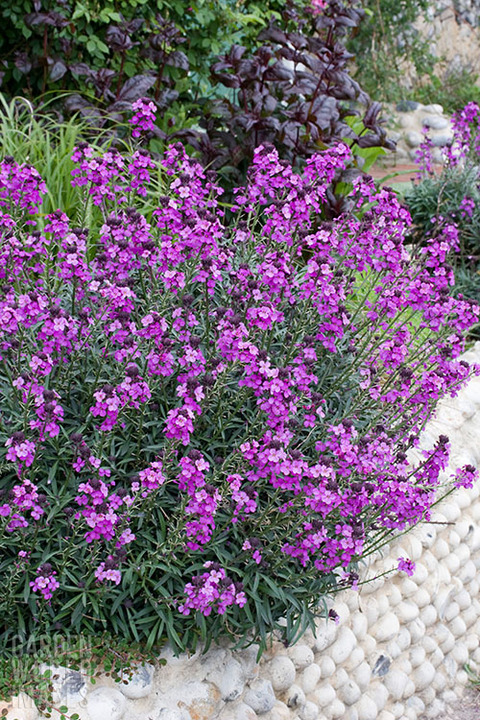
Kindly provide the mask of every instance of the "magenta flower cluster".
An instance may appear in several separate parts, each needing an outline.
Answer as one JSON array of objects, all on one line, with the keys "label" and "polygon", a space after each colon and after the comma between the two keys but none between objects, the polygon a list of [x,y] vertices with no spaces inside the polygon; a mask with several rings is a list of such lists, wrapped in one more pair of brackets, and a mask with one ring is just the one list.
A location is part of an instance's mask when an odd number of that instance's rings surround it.
[{"label": "magenta flower cluster", "polygon": [[179,607],[179,611],[184,615],[189,615],[192,611],[199,611],[205,616],[210,615],[213,610],[220,615],[225,614],[227,606],[236,605],[242,607],[246,604],[247,600],[241,583],[235,583],[227,575],[225,571],[219,564],[209,561],[203,565],[209,571],[193,578],[185,587],[186,600]]},{"label": "magenta flower cluster", "polygon": [[[54,556],[56,569],[39,569],[29,586],[49,601],[55,593],[62,608],[72,592],[72,562],[82,569],[81,589],[128,589],[134,575],[147,594],[138,601],[171,607],[181,616],[238,613],[247,601],[256,573],[268,574],[272,582],[285,583],[285,572],[318,586],[318,577],[351,568],[380,536],[428,516],[448,459],[448,438],[441,438],[415,469],[407,456],[440,396],[457,392],[473,370],[459,359],[463,332],[478,319],[479,308],[450,294],[453,277],[447,256],[457,242],[453,226],[413,254],[405,246],[410,217],[393,193],[365,179],[356,180],[349,198],[350,210],[327,222],[322,214],[331,181],[349,163],[350,149],[341,144],[308,159],[299,175],[269,147],[258,147],[247,186],[236,190],[233,206],[223,205],[215,176],[187,157],[181,144],[169,147],[162,162],[167,193],[157,198],[153,213],[141,209],[155,163],[146,152],[96,154],[88,145],[75,149],[73,182],[103,218],[98,227],[78,227],[60,210],[43,219],[38,212],[45,187],[35,170],[6,158],[0,165],[1,244],[0,253],[0,376],[6,391],[0,427],[6,473],[0,501],[0,518],[15,549],[30,553],[29,538],[50,558]],[[135,121],[144,132],[152,118],[146,103],[137,103]],[[468,466],[457,473],[456,484],[470,485],[476,473]]]},{"label": "magenta flower cluster", "polygon": [[402,558],[398,558],[398,570],[405,572],[408,576],[412,576],[415,571],[415,564],[412,560],[401,557]]},{"label": "magenta flower cluster", "polygon": [[52,598],[53,594],[59,587],[59,583],[55,576],[57,574],[49,563],[45,563],[44,565],[38,568],[35,580],[29,583],[33,592],[41,593],[44,599],[48,601]]},{"label": "magenta flower cluster", "polygon": [[132,107],[135,112],[129,121],[133,126],[132,137],[137,138],[141,136],[142,132],[144,133],[153,129],[155,123],[156,111],[156,107],[154,103],[147,98],[141,98],[133,102]]}]

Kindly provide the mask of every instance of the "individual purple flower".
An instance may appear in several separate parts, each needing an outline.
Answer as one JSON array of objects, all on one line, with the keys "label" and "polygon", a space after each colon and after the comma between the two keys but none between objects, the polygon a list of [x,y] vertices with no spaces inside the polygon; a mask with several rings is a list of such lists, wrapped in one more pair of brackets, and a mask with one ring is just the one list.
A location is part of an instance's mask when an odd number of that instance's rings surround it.
[{"label": "individual purple flower", "polygon": [[398,570],[406,573],[407,575],[412,576],[415,571],[415,564],[412,560],[401,557],[402,558],[398,558]]},{"label": "individual purple flower", "polygon": [[261,546],[261,542],[256,538],[251,538],[246,540],[245,540],[242,546],[242,550],[247,551],[252,550],[251,556],[258,566],[262,561],[262,555],[260,551]]}]

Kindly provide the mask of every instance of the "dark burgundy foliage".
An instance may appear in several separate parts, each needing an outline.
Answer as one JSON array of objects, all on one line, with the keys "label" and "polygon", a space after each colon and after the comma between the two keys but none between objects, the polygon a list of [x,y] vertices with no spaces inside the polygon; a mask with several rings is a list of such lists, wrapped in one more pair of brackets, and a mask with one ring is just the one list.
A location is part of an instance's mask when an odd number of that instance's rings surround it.
[{"label": "dark burgundy foliage", "polygon": [[[352,57],[341,41],[346,29],[356,27],[363,16],[363,11],[351,3],[343,3],[331,0],[322,16],[299,15],[293,3],[289,2],[283,12],[282,27],[274,22],[258,36],[263,44],[251,55],[245,47],[235,46],[211,67],[212,81],[228,89],[214,98],[201,100],[197,111],[203,131],[187,130],[180,133],[201,155],[203,162],[214,168],[230,172],[238,180],[239,170],[244,171],[252,159],[254,149],[261,144],[270,143],[275,145],[283,158],[294,164],[345,137],[364,148],[378,146],[393,147],[379,123],[381,105],[372,101],[349,74],[348,62]],[[359,137],[346,122],[345,118],[358,113],[358,103],[367,107],[363,120],[366,132]],[[285,28],[295,27],[294,31]]]},{"label": "dark burgundy foliage", "polygon": [[[25,16],[25,22],[33,31],[35,40],[7,56],[4,90],[18,95],[18,83],[13,82],[12,67],[23,75],[22,86],[26,84],[33,98],[41,98],[52,86],[71,91],[62,101],[68,114],[78,112],[96,126],[123,118],[137,99],[150,95],[160,112],[161,124],[154,125],[150,135],[166,140],[174,136],[187,142],[206,165],[221,173],[223,184],[227,187],[243,182],[255,148],[261,144],[273,144],[283,159],[297,167],[319,150],[346,139],[352,147],[355,166],[355,148],[393,147],[380,124],[381,104],[372,101],[348,72],[352,55],[345,49],[345,37],[361,22],[364,12],[357,0],[330,0],[322,13],[316,14],[298,7],[293,0],[287,0],[280,16],[260,32],[253,50],[235,44],[211,66],[210,87],[203,97],[194,74],[190,73],[192,82],[185,84],[185,75],[189,73],[188,42],[184,32],[159,14],[150,19],[136,17],[109,24],[101,36],[110,53],[103,66],[87,52],[75,34],[65,35],[71,28],[72,7],[65,2],[58,10],[46,12],[41,2],[34,3],[35,11]],[[343,209],[343,193],[336,193],[335,184],[328,205],[327,216],[336,217]],[[352,129],[348,116],[364,113],[361,134]],[[340,174],[336,181],[349,182],[353,179],[351,168],[348,175]],[[182,105],[183,126],[177,123],[177,105]]]}]

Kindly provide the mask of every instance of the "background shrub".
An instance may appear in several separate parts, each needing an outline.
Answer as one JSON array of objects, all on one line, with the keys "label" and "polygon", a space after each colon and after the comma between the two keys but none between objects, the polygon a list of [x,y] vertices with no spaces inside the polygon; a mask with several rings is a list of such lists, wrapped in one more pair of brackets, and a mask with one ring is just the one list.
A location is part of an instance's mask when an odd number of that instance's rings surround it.
[{"label": "background shrub", "polygon": [[[84,63],[94,73],[109,67],[118,76],[124,52],[123,72],[126,78],[142,72],[146,65],[142,51],[161,25],[160,17],[177,28],[180,33],[177,42],[181,43],[190,68],[204,82],[208,82],[208,67],[214,56],[235,42],[251,43],[257,31],[281,3],[271,0],[267,3],[244,2],[240,4],[231,0],[198,0],[191,3],[156,0],[149,2],[141,0],[106,0],[100,3],[94,0],[72,3],[67,0],[20,0],[13,4],[2,1],[2,15],[7,22],[0,40],[0,55],[6,68],[3,77],[3,88],[11,94],[29,94],[36,97],[47,90],[80,89],[85,82],[84,76],[74,67]],[[179,67],[185,64],[185,59],[178,58]],[[170,64],[169,71],[174,73],[175,65]]]},{"label": "background shrub", "polygon": [[[273,143],[282,158],[293,164],[301,164],[314,153],[340,139],[347,139],[360,149],[386,146],[393,148],[379,122],[380,105],[371,101],[349,74],[348,62],[351,58],[344,45],[345,35],[358,25],[363,15],[360,4],[332,1],[320,12],[300,12],[294,3],[288,2],[279,19],[273,19],[257,38],[261,44],[255,52],[249,53],[245,47],[236,45],[212,66],[212,80],[225,89],[199,101],[196,111],[202,131],[191,129],[179,134],[199,152],[203,162],[229,176],[229,182],[242,180],[253,157],[254,149],[261,143]],[[351,121],[361,107],[367,110],[359,127]]]},{"label": "background shrub", "polygon": [[[200,2],[187,9],[184,3],[165,3],[160,0],[155,4],[137,2],[120,6],[76,3],[74,10],[67,3],[37,2],[13,8],[15,33],[6,33],[0,53],[4,63],[3,90],[10,99],[18,93],[41,99],[50,92],[61,98],[66,113],[78,113],[98,128],[119,121],[135,100],[149,92],[159,111],[160,119],[152,128],[151,150],[162,151],[166,136],[185,139],[204,164],[221,172],[223,185],[229,189],[243,181],[255,148],[262,142],[273,143],[286,161],[300,165],[308,156],[344,138],[353,146],[356,165],[362,167],[375,159],[381,147],[393,147],[380,124],[380,105],[371,101],[349,74],[348,63],[351,57],[344,45],[348,33],[357,26],[363,15],[360,3],[330,0],[321,11],[304,2],[279,3],[273,0],[261,9],[254,2]],[[332,213],[341,211],[341,197],[331,196]],[[219,28],[229,27],[229,34],[223,31],[219,41]],[[357,114],[363,115],[363,122],[354,122]],[[220,49],[224,56],[213,58]]]},{"label": "background shrub", "polygon": [[440,104],[447,113],[454,112],[469,102],[480,98],[480,89],[477,84],[478,77],[471,68],[451,69],[446,70],[441,66],[442,58],[435,57],[430,50],[430,41],[414,27],[415,20],[425,14],[432,4],[427,0],[366,0],[362,5],[365,11],[364,21],[354,31],[348,40],[347,47],[355,56],[355,69],[353,75],[363,88],[377,100],[391,103],[412,100],[426,104]]},{"label": "background shrub", "polygon": [[[126,154],[80,144],[75,152],[74,185],[82,194],[75,225],[60,209],[46,216],[39,210],[46,187],[35,169],[8,156],[0,163],[1,246],[0,377],[4,399],[1,410],[0,595],[2,647],[8,649],[13,627],[20,638],[61,629],[95,635],[103,631],[151,645],[168,638],[178,651],[226,635],[241,643],[255,638],[263,649],[268,633],[276,627],[286,642],[293,642],[314,619],[321,596],[339,587],[357,583],[356,563],[398,529],[427,516],[448,456],[448,438],[442,437],[414,470],[406,457],[441,394],[454,393],[469,374],[468,364],[455,360],[462,348],[461,334],[478,316],[478,308],[449,296],[451,272],[445,262],[448,247],[456,240],[454,227],[409,258],[403,244],[410,218],[392,193],[357,179],[350,200],[351,209],[329,223],[322,219],[329,187],[350,159],[346,144],[309,158],[302,174],[295,173],[271,146],[258,149],[247,186],[238,190],[227,214],[215,176],[187,158],[181,145],[169,147],[160,166],[139,146]],[[135,122],[141,139],[153,122],[152,103],[135,103]],[[158,172],[164,189],[152,210],[147,189]],[[468,466],[458,471],[456,483],[470,485],[475,470]]]}]

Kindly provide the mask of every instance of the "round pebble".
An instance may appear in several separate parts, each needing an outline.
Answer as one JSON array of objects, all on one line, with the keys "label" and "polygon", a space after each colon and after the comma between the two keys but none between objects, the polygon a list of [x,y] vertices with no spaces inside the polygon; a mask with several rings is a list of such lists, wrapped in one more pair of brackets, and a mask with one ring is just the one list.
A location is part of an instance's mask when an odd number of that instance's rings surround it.
[{"label": "round pebble", "polygon": [[412,644],[419,643],[425,634],[426,629],[424,623],[418,618],[409,623],[409,628],[410,636]]},{"label": "round pebble", "polygon": [[296,644],[291,647],[288,652],[289,657],[293,664],[296,669],[303,669],[310,665],[314,662],[314,654],[311,648],[306,645],[300,644]]},{"label": "round pebble", "polygon": [[436,668],[435,676],[432,682],[432,687],[440,694],[445,688],[447,684],[447,679],[445,675],[440,668]]},{"label": "round pebble", "polygon": [[429,656],[430,661],[436,668],[443,663],[444,658],[444,654],[438,646],[433,653]]},{"label": "round pebble", "polygon": [[313,702],[307,701],[299,711],[299,717],[303,720],[317,720],[319,713],[319,708]]},{"label": "round pebble", "polygon": [[414,601],[410,600],[404,600],[397,606],[396,611],[399,619],[402,624],[407,624],[417,618],[419,614],[419,609],[417,605]]},{"label": "round pebble", "polygon": [[301,678],[301,684],[304,691],[306,695],[313,691],[317,685],[320,679],[321,675],[321,670],[319,666],[314,663],[304,669]]},{"label": "round pebble", "polygon": [[340,699],[345,705],[350,706],[355,704],[360,698],[362,693],[358,685],[354,681],[350,679],[340,687],[337,694]]},{"label": "round pebble", "polygon": [[329,678],[335,671],[335,664],[331,657],[324,655],[318,659],[317,664],[319,665],[321,672],[321,678],[324,679]]},{"label": "round pebble", "polygon": [[469,652],[465,644],[457,640],[455,645],[451,652],[451,655],[455,661],[459,664],[462,668],[464,664],[468,662],[469,656]]},{"label": "round pebble", "polygon": [[354,672],[353,677],[356,682],[359,686],[362,691],[367,688],[371,678],[372,672],[370,665],[366,662],[362,662]]},{"label": "round pebble", "polygon": [[435,130],[441,130],[449,127],[450,123],[448,119],[440,115],[434,114],[436,115],[428,115],[423,118],[423,124],[428,128]]},{"label": "round pebble", "polygon": [[336,697],[335,689],[329,684],[322,685],[314,691],[313,695],[318,706],[321,708],[328,706],[333,702]]},{"label": "round pebble", "polygon": [[429,661],[425,661],[419,666],[415,670],[412,678],[415,685],[416,690],[419,691],[424,689],[432,682],[435,675],[435,667]]},{"label": "round pebble", "polygon": [[253,681],[244,696],[243,700],[248,705],[258,714],[264,714],[273,708],[276,698],[270,681],[260,678]]},{"label": "round pebble", "polygon": [[347,659],[357,643],[355,636],[350,628],[346,627],[342,627],[337,638],[329,650],[329,654],[336,665],[340,664]]},{"label": "round pebble", "polygon": [[297,709],[302,707],[306,701],[305,694],[301,687],[295,684],[294,684],[282,695],[282,699],[289,708]]},{"label": "round pebble", "polygon": [[423,142],[423,138],[422,134],[414,130],[410,130],[405,134],[405,138],[407,145],[411,148],[416,148]]},{"label": "round pebble", "polygon": [[416,592],[413,597],[412,601],[416,606],[416,607],[420,609],[430,604],[431,600],[429,592],[424,588],[420,587]]},{"label": "round pebble", "polygon": [[416,646],[410,649],[409,658],[413,668],[417,667],[423,663],[426,657],[426,653],[424,647],[420,646]]},{"label": "round pebble", "polygon": [[447,607],[443,615],[443,618],[447,623],[457,617],[460,611],[459,606],[457,602],[453,601]]},{"label": "round pebble", "polygon": [[458,578],[463,584],[467,584],[473,580],[476,576],[477,570],[474,562],[470,559],[462,566],[458,572]]},{"label": "round pebble", "polygon": [[432,605],[428,605],[421,609],[420,615],[420,619],[427,628],[434,624],[437,619],[438,615],[436,608]]},{"label": "round pebble", "polygon": [[435,543],[434,548],[434,552],[437,559],[440,560],[448,556],[450,552],[450,548],[447,542],[442,538],[438,538]]},{"label": "round pebble", "polygon": [[406,673],[396,669],[392,669],[384,678],[384,684],[393,699],[398,700],[402,699],[407,684],[409,679]]},{"label": "round pebble", "polygon": [[479,636],[471,635],[467,635],[464,640],[465,646],[466,646],[469,653],[469,655],[478,648],[478,647],[480,643],[480,638],[477,637]]},{"label": "round pebble", "polygon": [[329,708],[329,714],[332,719],[333,720],[339,719],[343,719],[345,715],[345,706],[339,699],[335,699],[331,704]]},{"label": "round pebble", "polygon": [[449,624],[450,631],[451,631],[455,638],[462,638],[465,636],[467,629],[466,624],[461,615],[460,614],[454,618]]},{"label": "round pebble", "polygon": [[367,633],[368,629],[368,621],[364,613],[358,612],[351,616],[351,627],[354,634],[358,641],[362,641],[365,637]]},{"label": "round pebble", "polygon": [[295,666],[291,658],[284,656],[275,656],[268,666],[269,676],[274,690],[280,692],[288,689],[295,681],[296,673]]},{"label": "round pebble", "polygon": [[345,662],[344,667],[347,673],[351,673],[365,658],[365,654],[364,650],[362,646],[358,645],[358,646],[354,648],[347,661]]},{"label": "round pebble", "polygon": [[452,650],[455,645],[455,638],[453,634],[449,631],[448,630],[448,635],[446,639],[441,643],[440,648],[444,654],[448,653]]},{"label": "round pebble", "polygon": [[110,720],[120,720],[123,716],[126,705],[126,700],[123,694],[118,690],[106,687],[99,687],[87,694],[87,710],[91,720],[104,720],[107,718]]},{"label": "round pebble", "polygon": [[389,694],[388,691],[383,682],[378,681],[369,687],[367,692],[368,696],[372,699],[375,704],[377,711],[381,711],[385,706],[387,702]]},{"label": "round pebble", "polygon": [[[379,619],[371,629],[370,634],[375,638],[377,642],[386,642],[394,638],[398,633],[400,628],[400,624],[399,620],[395,614],[391,612],[387,612],[383,617]],[[401,619],[401,613],[399,610],[401,603],[397,610]],[[418,608],[417,613],[418,615]]]},{"label": "round pebble", "polygon": [[405,707],[403,703],[400,702],[396,703],[392,706],[392,713],[394,716],[396,720],[398,720],[403,716],[405,709]]},{"label": "round pebble", "polygon": [[333,688],[336,690],[347,681],[349,676],[344,667],[338,667],[336,671],[329,679],[329,681]]},{"label": "round pebble", "polygon": [[369,694],[364,694],[359,701],[356,706],[358,712],[358,716],[359,720],[376,720],[378,712],[377,707],[375,703],[368,695]]},{"label": "round pebble", "polygon": [[470,606],[472,602],[472,598],[468,592],[464,587],[460,592],[455,595],[455,600],[459,606],[460,610],[464,610]]}]

